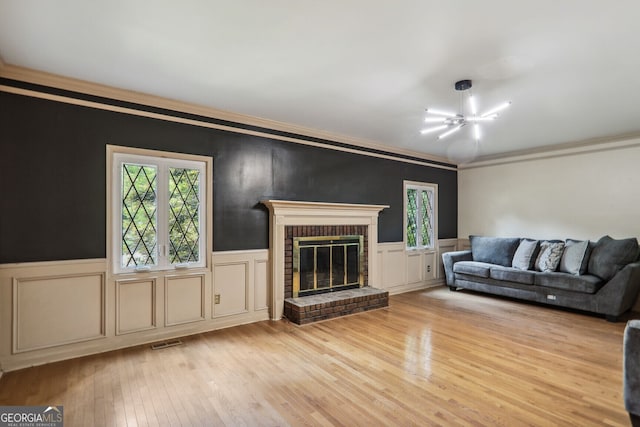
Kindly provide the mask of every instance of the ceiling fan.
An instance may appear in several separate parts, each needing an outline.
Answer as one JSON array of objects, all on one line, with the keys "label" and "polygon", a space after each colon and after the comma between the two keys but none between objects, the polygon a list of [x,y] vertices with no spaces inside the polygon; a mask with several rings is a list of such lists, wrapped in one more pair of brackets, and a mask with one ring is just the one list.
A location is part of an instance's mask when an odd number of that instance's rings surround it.
[{"label": "ceiling fan", "polygon": [[[472,80],[461,80],[456,82],[454,86],[456,90],[461,92],[461,101],[460,106],[461,112],[457,113],[430,108],[425,109],[428,115],[425,119],[425,123],[435,124],[435,127],[425,128],[420,131],[422,135],[439,131],[443,131],[437,138],[442,139],[458,131],[467,125],[472,125],[474,141],[478,142],[481,136],[480,123],[494,120],[498,117],[498,113],[511,105],[510,101],[502,103],[482,114],[478,114],[476,99],[471,92]],[[464,102],[465,94],[467,107],[465,108]],[[469,114],[464,114],[466,109]]]}]

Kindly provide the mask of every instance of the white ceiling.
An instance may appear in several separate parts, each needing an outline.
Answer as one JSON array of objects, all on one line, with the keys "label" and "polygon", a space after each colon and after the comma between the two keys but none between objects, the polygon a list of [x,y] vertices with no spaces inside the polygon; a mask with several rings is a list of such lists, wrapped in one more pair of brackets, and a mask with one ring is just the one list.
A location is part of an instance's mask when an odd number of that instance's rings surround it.
[{"label": "white ceiling", "polygon": [[514,104],[495,121],[483,127],[484,135],[476,154],[482,156],[640,131],[640,0],[555,0],[516,1],[512,0],[365,0],[190,0],[172,1],[0,0],[0,57],[5,63],[248,115],[264,118],[424,153],[465,160],[474,149],[466,130],[440,142],[435,135],[419,135],[426,106],[457,109],[460,95],[452,87],[456,80],[471,79],[482,110],[506,99]]}]

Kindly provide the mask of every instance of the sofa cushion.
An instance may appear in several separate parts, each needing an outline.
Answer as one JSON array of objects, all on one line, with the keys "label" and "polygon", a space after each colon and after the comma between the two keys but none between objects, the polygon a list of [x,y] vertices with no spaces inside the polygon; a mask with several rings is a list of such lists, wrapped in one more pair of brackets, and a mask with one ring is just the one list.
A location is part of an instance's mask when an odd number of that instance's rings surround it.
[{"label": "sofa cushion", "polygon": [[588,269],[588,273],[599,277],[605,280],[609,280],[626,265],[636,260],[639,252],[638,242],[636,238],[630,238],[617,240],[605,235],[595,244],[589,260]]},{"label": "sofa cushion", "polygon": [[535,274],[534,284],[550,288],[593,294],[602,287],[604,281],[597,276],[589,275],[576,275],[559,272],[543,272]]},{"label": "sofa cushion", "polygon": [[560,261],[559,270],[558,271],[577,275],[586,273],[588,264],[589,248],[589,241],[580,241],[569,239],[567,239],[565,243],[565,248]]},{"label": "sofa cushion", "polygon": [[484,278],[488,278],[490,273],[491,264],[473,261],[461,261],[455,263],[453,267],[454,273],[458,273],[471,275]]},{"label": "sofa cushion", "polygon": [[499,266],[495,266],[490,268],[490,277],[497,280],[514,282],[523,284],[532,285],[534,282],[535,273],[532,271],[528,271],[516,268]]},{"label": "sofa cushion", "polygon": [[471,250],[474,261],[500,265],[508,267],[511,266],[513,257],[520,243],[520,238],[504,238],[494,237],[470,236]]},{"label": "sofa cushion", "polygon": [[536,258],[535,257],[536,251],[538,247],[538,241],[529,239],[522,239],[514,255],[512,262],[512,267],[522,270],[528,270],[532,269],[534,263]]},{"label": "sofa cushion", "polygon": [[535,262],[535,268],[537,271],[548,272],[552,272],[556,270],[560,262],[565,245],[564,242],[544,241],[540,243],[540,250],[537,258]]}]

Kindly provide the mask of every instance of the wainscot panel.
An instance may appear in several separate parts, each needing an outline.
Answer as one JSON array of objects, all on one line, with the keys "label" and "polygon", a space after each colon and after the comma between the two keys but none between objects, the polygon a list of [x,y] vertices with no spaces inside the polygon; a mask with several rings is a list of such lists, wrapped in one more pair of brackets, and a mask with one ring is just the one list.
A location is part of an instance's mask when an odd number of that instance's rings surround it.
[{"label": "wainscot panel", "polygon": [[[235,262],[237,263],[217,264],[214,265],[214,285],[215,293],[213,311],[214,316],[235,314],[247,311],[247,303],[249,267],[249,262]],[[225,296],[224,300],[221,295]]]},{"label": "wainscot panel", "polygon": [[[244,251],[213,252],[212,270],[178,271],[166,275],[144,273],[113,277],[108,274],[107,259],[98,259],[6,264],[0,265],[0,373],[32,366],[126,347],[163,341],[174,338],[269,319],[267,302],[269,250]],[[214,289],[213,270],[226,280]],[[220,294],[221,304],[215,305],[215,294]]]},{"label": "wainscot panel", "polygon": [[119,280],[115,281],[116,293],[116,334],[123,334],[156,328],[156,291],[157,281],[154,277],[147,279],[137,279]]},{"label": "wainscot panel", "polygon": [[104,272],[63,276],[26,276],[13,278],[13,352],[17,353],[95,339],[105,337],[105,322],[104,315],[105,287]]},{"label": "wainscot panel", "polygon": [[379,288],[388,290],[390,294],[394,294],[441,285],[444,281],[444,275],[442,271],[441,253],[457,250],[457,239],[440,239],[436,250],[426,250],[422,251],[406,250],[403,242],[383,243],[378,243],[378,269],[377,269]]},{"label": "wainscot panel", "polygon": [[205,295],[206,277],[202,274],[193,274],[195,275],[172,276],[165,279],[165,326],[170,326],[199,321],[205,319]]},{"label": "wainscot panel", "polygon": [[268,258],[263,259],[258,259],[254,260],[254,279],[253,283],[254,289],[254,310],[258,311],[261,310],[268,310],[268,281],[269,273]]},{"label": "wainscot panel", "polygon": [[216,318],[223,318],[228,316],[251,312],[258,313],[268,318],[268,307],[267,298],[269,283],[269,271],[268,267],[269,257],[269,250],[251,250],[247,251],[232,251],[214,252],[213,263],[213,285],[214,293],[212,315]]}]

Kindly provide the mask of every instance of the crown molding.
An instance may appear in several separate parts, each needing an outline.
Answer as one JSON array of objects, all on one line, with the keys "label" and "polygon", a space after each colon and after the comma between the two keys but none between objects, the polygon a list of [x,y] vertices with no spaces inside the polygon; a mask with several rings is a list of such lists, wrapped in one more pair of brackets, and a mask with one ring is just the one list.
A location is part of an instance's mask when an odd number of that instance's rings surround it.
[{"label": "crown molding", "polygon": [[482,156],[471,162],[458,165],[459,170],[476,168],[543,159],[555,158],[578,154],[598,152],[640,146],[640,132],[629,133],[610,136],[593,138],[579,141],[574,141],[565,143],[534,148],[530,149],[518,150],[494,155]]},{"label": "crown molding", "polygon": [[371,150],[378,150],[386,153],[412,157],[429,162],[437,162],[452,165],[452,161],[446,158],[406,149],[388,146],[380,142],[347,136],[268,119],[221,110],[139,92],[122,89],[87,81],[3,63],[0,57],[0,77],[35,84],[96,96],[175,111],[198,115],[204,117],[232,122],[245,125],[253,126],[346,144]]}]

